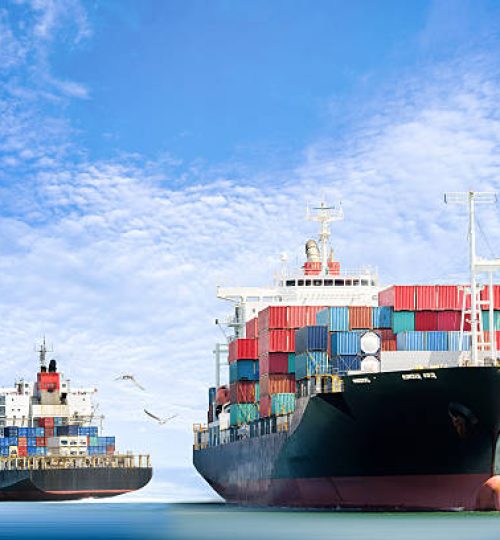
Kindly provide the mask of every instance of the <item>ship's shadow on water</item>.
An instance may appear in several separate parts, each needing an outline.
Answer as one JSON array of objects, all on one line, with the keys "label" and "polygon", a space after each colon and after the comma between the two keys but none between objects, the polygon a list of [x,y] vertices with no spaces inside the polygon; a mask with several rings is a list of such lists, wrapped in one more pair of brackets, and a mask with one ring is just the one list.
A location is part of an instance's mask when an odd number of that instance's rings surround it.
[{"label": "ship's shadow on water", "polygon": [[42,503],[4,503],[0,505],[0,538],[25,539],[77,540],[84,539],[166,539],[247,540],[294,539],[383,540],[389,539],[422,540],[452,539],[457,540],[496,540],[500,538],[500,513],[472,513],[466,512],[434,513],[384,513],[244,507],[219,503],[170,504],[164,503],[82,503],[77,504],[65,503],[50,504]]}]

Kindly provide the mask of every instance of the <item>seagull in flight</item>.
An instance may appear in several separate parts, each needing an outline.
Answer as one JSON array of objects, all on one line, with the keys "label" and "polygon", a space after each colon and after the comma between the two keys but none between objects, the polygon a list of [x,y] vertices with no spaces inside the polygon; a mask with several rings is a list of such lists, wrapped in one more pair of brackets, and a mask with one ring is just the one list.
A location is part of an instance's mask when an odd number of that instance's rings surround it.
[{"label": "seagull in flight", "polygon": [[120,376],[115,379],[116,381],[121,380],[130,381],[136,386],[143,391],[145,391],[145,388],[140,384],[138,382],[133,375],[127,374],[125,374]]},{"label": "seagull in flight", "polygon": [[148,411],[149,410],[144,409],[145,414],[157,421],[160,425],[163,425],[174,418],[178,416],[178,414],[175,414],[171,416],[163,418],[161,418],[155,415]]}]

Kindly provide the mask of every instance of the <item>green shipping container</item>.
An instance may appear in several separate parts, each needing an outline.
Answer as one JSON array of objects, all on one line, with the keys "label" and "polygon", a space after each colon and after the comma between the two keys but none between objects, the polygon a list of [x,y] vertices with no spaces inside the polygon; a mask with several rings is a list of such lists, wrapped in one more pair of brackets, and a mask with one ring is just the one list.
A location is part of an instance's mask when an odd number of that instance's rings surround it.
[{"label": "green shipping container", "polygon": [[412,311],[394,311],[392,319],[392,329],[395,334],[402,332],[410,332],[415,331],[415,313]]},{"label": "green shipping container", "polygon": [[295,373],[295,353],[289,353],[288,356],[288,373]]},{"label": "green shipping container", "polygon": [[254,420],[258,419],[259,415],[258,413],[259,409],[257,404],[251,403],[232,403],[230,407],[230,422],[232,426],[238,426],[242,424],[246,424]]},{"label": "green shipping container", "polygon": [[291,393],[281,393],[277,394],[271,394],[271,411],[273,415],[277,415],[286,414],[294,411],[295,407],[295,394]]},{"label": "green shipping container", "polygon": [[89,446],[98,446],[98,437],[89,437]]},{"label": "green shipping container", "polygon": [[260,401],[260,383],[256,382],[258,383],[255,383],[255,401],[258,402]]},{"label": "green shipping container", "polygon": [[[482,320],[483,330],[488,331],[490,330],[489,325],[489,311],[482,311]],[[494,328],[497,332],[498,331],[500,330],[500,311],[494,311]]]}]

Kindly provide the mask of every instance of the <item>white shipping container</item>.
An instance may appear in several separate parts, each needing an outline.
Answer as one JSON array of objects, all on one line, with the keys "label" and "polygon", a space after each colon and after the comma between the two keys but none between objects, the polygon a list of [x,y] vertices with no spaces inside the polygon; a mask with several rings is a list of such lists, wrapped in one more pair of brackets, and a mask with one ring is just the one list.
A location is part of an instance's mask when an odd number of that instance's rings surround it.
[{"label": "white shipping container", "polygon": [[470,357],[470,353],[466,352],[452,351],[381,351],[381,372],[403,371],[422,368],[453,367],[463,365],[466,359]]}]

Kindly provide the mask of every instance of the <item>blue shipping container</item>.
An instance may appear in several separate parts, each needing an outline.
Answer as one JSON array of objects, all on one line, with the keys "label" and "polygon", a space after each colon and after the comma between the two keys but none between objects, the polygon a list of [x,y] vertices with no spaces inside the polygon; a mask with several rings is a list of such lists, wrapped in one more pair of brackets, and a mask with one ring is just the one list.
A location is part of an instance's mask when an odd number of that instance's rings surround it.
[{"label": "blue shipping container", "polygon": [[310,376],[321,374],[329,373],[329,363],[327,351],[312,351],[296,355],[295,360],[295,376],[297,380],[303,379]]},{"label": "blue shipping container", "polygon": [[271,414],[276,415],[287,414],[294,411],[295,407],[295,393],[280,393],[276,394],[271,394]]},{"label": "blue shipping container", "polygon": [[392,319],[392,328],[394,333],[397,334],[401,332],[407,332],[415,330],[415,313],[412,311],[397,311],[393,312]]},{"label": "blue shipping container", "polygon": [[20,437],[28,437],[28,428],[20,427],[17,430],[17,436]]},{"label": "blue shipping container", "polygon": [[209,390],[209,405],[211,405],[214,403],[216,394],[216,387],[210,387]]},{"label": "blue shipping container", "polygon": [[36,437],[28,437],[27,440],[27,445],[28,447],[32,446],[36,447]]},{"label": "blue shipping container", "polygon": [[259,412],[258,405],[253,403],[232,403],[230,407],[230,421],[231,425],[235,426],[243,424],[248,423],[255,420],[259,418]]},{"label": "blue shipping container", "polygon": [[343,355],[332,357],[332,366],[334,370],[340,374],[344,374],[350,371],[359,371],[361,368],[361,357],[354,355]]},{"label": "blue shipping container", "polygon": [[461,350],[466,351],[470,351],[471,347],[471,334],[463,334],[462,347],[460,347],[460,331],[449,331],[448,334],[448,351],[459,351]]},{"label": "blue shipping container", "polygon": [[5,436],[10,437],[16,437],[17,439],[18,433],[18,428],[13,426],[8,426],[4,428],[4,432]]},{"label": "blue shipping container", "polygon": [[316,316],[316,323],[319,325],[327,326],[329,331],[349,331],[349,316],[348,307],[330,307],[318,312]]},{"label": "blue shipping container", "polygon": [[392,324],[393,308],[389,306],[384,306],[380,307],[372,307],[372,324],[374,329],[380,329],[391,328]]},{"label": "blue shipping container", "polygon": [[426,351],[425,347],[426,341],[425,336],[426,332],[420,331],[410,331],[406,332],[401,332],[397,334],[397,351]]},{"label": "blue shipping container", "polygon": [[425,338],[425,350],[430,351],[448,351],[448,332],[444,331],[427,331]]},{"label": "blue shipping container", "polygon": [[295,353],[302,353],[306,351],[326,351],[328,347],[328,332],[326,326],[305,326],[295,331]]},{"label": "blue shipping container", "polygon": [[334,332],[330,334],[331,355],[357,355],[360,351],[360,338],[361,334],[358,332]]},{"label": "blue shipping container", "polygon": [[36,449],[37,451],[37,447],[35,446],[28,446],[27,448],[27,452],[29,456],[35,455],[37,454]]},{"label": "blue shipping container", "polygon": [[234,383],[240,380],[259,381],[259,365],[258,361],[252,360],[239,360],[232,363],[229,368],[230,376],[230,383]]}]

